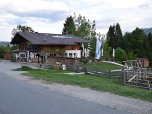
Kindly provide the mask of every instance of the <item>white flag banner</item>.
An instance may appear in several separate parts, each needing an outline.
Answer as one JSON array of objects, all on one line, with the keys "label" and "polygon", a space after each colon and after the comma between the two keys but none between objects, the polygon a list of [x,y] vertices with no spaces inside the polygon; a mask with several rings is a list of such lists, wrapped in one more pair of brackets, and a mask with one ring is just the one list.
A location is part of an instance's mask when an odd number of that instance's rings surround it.
[{"label": "white flag banner", "polygon": [[115,51],[113,47],[113,57],[115,57]]},{"label": "white flag banner", "polygon": [[86,47],[85,50],[85,57],[87,57]]},{"label": "white flag banner", "polygon": [[82,44],[82,55],[84,58],[84,44]]},{"label": "white flag banner", "polygon": [[91,50],[87,49],[87,58],[89,55],[89,51]]},{"label": "white flag banner", "polygon": [[103,56],[103,47],[101,53],[102,51],[102,58]]},{"label": "white flag banner", "polygon": [[100,50],[101,44],[101,43],[97,37],[96,46],[96,59],[99,59],[101,54]]}]

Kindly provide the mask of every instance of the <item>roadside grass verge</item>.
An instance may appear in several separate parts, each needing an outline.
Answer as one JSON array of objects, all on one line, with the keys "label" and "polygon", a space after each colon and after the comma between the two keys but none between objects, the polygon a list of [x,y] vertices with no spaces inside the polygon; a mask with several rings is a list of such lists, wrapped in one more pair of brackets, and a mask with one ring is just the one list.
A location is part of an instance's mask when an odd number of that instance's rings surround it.
[{"label": "roadside grass verge", "polygon": [[[33,71],[37,69],[33,69],[30,67],[26,66],[22,66],[22,68],[14,69],[11,70],[14,71]],[[39,70],[41,70],[40,68]]]},{"label": "roadside grass verge", "polygon": [[[63,74],[66,72],[72,72],[69,70],[59,70],[59,71],[56,69],[49,69],[46,73],[45,70],[34,69],[36,70],[32,70],[28,73],[23,73],[23,75],[34,77],[36,79],[40,79],[44,80],[48,83],[58,83],[74,85],[79,85],[77,86],[92,88],[90,89],[101,91],[113,93],[118,95],[130,97],[137,98],[148,101],[152,102],[152,91],[141,89],[133,87],[126,86],[122,85],[121,79],[111,79],[99,77],[92,75],[88,74],[78,75],[73,75]],[[21,67],[20,71],[22,69]]]},{"label": "roadside grass verge", "polygon": [[[122,66],[116,65],[110,63],[102,62],[98,62],[97,64],[96,62],[94,67],[94,64],[94,63],[87,63],[83,64],[85,63],[79,65],[82,65],[80,66],[85,66],[89,68],[101,70],[103,71],[114,70],[122,69]],[[76,64],[78,65],[80,64]]]}]

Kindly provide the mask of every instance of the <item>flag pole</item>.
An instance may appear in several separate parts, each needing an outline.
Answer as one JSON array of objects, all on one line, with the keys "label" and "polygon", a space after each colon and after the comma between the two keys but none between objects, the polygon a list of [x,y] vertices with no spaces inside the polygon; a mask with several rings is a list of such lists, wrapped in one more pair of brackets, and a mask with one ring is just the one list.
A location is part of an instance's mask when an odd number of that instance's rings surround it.
[{"label": "flag pole", "polygon": [[94,65],[95,66],[96,54],[96,50],[95,53]]},{"label": "flag pole", "polygon": [[113,49],[113,62],[114,60],[115,52],[114,51],[114,47]]},{"label": "flag pole", "polygon": [[97,37],[96,39],[96,46],[95,55],[94,66],[95,66],[96,55],[97,45]]}]

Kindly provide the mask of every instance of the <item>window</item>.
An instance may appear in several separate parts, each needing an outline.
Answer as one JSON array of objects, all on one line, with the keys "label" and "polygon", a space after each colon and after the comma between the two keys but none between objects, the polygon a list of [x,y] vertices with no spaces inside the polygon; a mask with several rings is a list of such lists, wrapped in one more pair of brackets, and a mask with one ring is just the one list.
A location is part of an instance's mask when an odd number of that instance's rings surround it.
[{"label": "window", "polygon": [[20,54],[20,57],[25,57],[25,54]]},{"label": "window", "polygon": [[29,47],[31,47],[31,44],[29,44]]},{"label": "window", "polygon": [[74,53],[74,57],[77,57],[77,53]]},{"label": "window", "polygon": [[69,57],[72,58],[72,53],[69,53]]}]

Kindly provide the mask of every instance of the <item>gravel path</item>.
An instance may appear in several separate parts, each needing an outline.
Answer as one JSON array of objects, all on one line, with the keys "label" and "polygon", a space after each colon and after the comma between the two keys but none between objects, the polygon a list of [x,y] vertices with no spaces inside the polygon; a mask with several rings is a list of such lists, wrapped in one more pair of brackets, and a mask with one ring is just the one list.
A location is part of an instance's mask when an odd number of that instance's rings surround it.
[{"label": "gravel path", "polygon": [[130,98],[117,95],[112,94],[108,92],[101,92],[94,90],[92,90],[88,88],[84,88],[77,86],[70,85],[56,84],[58,83],[47,84],[45,81],[41,80],[36,80],[31,78],[31,77],[19,75],[12,76],[18,79],[26,81],[33,84],[39,85],[43,87],[48,90],[51,90],[60,92],[60,93],[68,95],[73,96],[90,101],[101,104],[111,107],[118,108],[116,109],[124,110],[135,113],[140,114],[152,114],[152,103],[150,102],[145,101],[133,98]]}]

